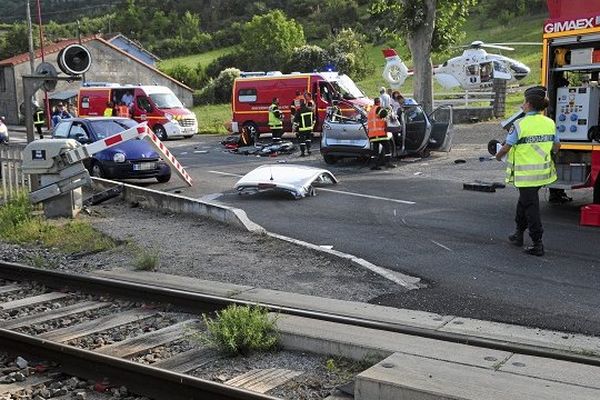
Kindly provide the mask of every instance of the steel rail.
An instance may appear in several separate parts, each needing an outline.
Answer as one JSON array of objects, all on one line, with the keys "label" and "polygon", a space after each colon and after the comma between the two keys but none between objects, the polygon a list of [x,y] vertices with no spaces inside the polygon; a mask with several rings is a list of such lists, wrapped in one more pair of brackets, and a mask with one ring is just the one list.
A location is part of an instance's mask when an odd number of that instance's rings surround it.
[{"label": "steel rail", "polygon": [[41,339],[0,328],[0,346],[9,352],[15,354],[46,358],[50,361],[58,362],[62,372],[86,379],[101,379],[108,378],[111,386],[125,385],[130,392],[156,399],[181,400],[281,400],[274,397],[170,371],[119,358],[101,354],[67,345]]},{"label": "steel rail", "polygon": [[209,312],[222,309],[231,304],[244,305],[258,305],[264,307],[270,311],[297,316],[410,335],[414,336],[490,349],[577,363],[594,366],[600,366],[600,357],[574,353],[563,350],[499,340],[471,336],[463,334],[438,331],[433,329],[424,328],[360,318],[337,314],[295,308],[268,303],[262,303],[216,296],[189,291],[161,287],[159,286],[99,277],[76,275],[55,271],[44,270],[13,263],[0,262],[0,278],[11,280],[31,280],[43,283],[47,286],[59,289],[68,288],[143,300],[175,305],[192,312]]}]

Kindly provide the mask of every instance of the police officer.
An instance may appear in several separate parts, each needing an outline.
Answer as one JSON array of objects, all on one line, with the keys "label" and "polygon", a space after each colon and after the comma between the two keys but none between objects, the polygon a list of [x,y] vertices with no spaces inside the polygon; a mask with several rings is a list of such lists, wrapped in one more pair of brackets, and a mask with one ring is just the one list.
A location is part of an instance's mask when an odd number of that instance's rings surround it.
[{"label": "police officer", "polygon": [[305,100],[301,99],[299,108],[296,112],[294,118],[294,122],[298,127],[300,150],[301,148],[301,157],[304,157],[306,154],[311,155],[311,140],[313,128],[314,126],[313,111],[307,107]]},{"label": "police officer", "polygon": [[517,204],[515,220],[516,224],[516,231],[509,237],[509,241],[517,246],[523,246],[524,232],[527,228],[534,245],[525,248],[525,252],[532,255],[544,256],[544,248],[542,240],[543,230],[539,207],[539,190],[542,186],[549,185],[557,179],[555,167],[552,157],[552,152],[558,151],[560,144],[554,121],[542,114],[549,104],[546,95],[546,87],[536,86],[524,91],[525,99],[522,108],[526,116],[516,121],[508,135],[505,143],[495,156],[500,161],[507,153],[507,173],[506,182],[514,184],[519,191],[519,199]]},{"label": "police officer", "polygon": [[279,98],[273,98],[272,103],[269,108],[269,112],[268,123],[272,134],[272,138],[273,142],[280,143],[283,132],[283,125],[282,118],[283,120],[283,115],[279,108]]},{"label": "police officer", "polygon": [[390,140],[387,135],[387,126],[385,120],[387,116],[387,109],[381,107],[381,103],[380,99],[376,97],[374,100],[374,105],[370,108],[368,116],[368,137],[372,147],[372,154],[371,159],[375,161],[375,164],[370,168],[373,170],[381,170],[381,166],[385,164],[386,168],[395,168],[395,165],[391,163],[391,158],[392,152]]},{"label": "police officer", "polygon": [[43,109],[39,107],[40,106],[35,103],[34,104],[35,108],[33,116],[33,122],[35,129],[36,129],[40,139],[43,139],[43,134],[42,129],[46,122],[45,119],[45,113]]}]

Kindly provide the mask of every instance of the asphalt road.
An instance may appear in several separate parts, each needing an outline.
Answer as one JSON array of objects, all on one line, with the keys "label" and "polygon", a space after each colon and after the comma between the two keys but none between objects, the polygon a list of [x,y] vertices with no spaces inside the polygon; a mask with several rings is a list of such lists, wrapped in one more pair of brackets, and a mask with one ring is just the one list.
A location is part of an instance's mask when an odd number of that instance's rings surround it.
[{"label": "asphalt road", "polygon": [[[547,255],[543,257],[529,256],[507,242],[507,237],[514,229],[513,217],[517,193],[511,186],[493,193],[464,191],[461,184],[476,179],[503,180],[502,164],[494,162],[479,162],[477,155],[485,155],[486,138],[479,144],[455,144],[451,153],[409,163],[400,163],[396,169],[387,171],[372,171],[359,164],[348,162],[333,166],[324,165],[316,149],[310,158],[300,159],[297,155],[265,158],[232,154],[225,151],[218,143],[221,138],[204,136],[188,140],[170,141],[166,143],[195,180],[194,188],[185,188],[177,178],[164,185],[152,184],[152,188],[178,192],[190,197],[216,200],[245,210],[251,219],[270,231],[351,253],[384,267],[423,278],[427,288],[376,298],[372,302],[387,305],[558,330],[600,335],[600,228],[583,227],[578,224],[580,206],[591,201],[591,192],[577,192],[575,202],[561,206],[551,206],[543,201],[542,208]],[[317,196],[296,201],[284,196],[266,194],[239,196],[232,188],[237,179],[260,164],[290,162],[330,169],[341,181],[337,186],[317,191]],[[460,167],[452,162],[457,158],[464,158],[468,162]]]},{"label": "asphalt road", "polygon": [[[377,172],[351,162],[330,166],[325,165],[316,150],[310,158],[302,159],[296,155],[273,158],[262,158],[226,153],[218,144],[219,138],[203,137],[192,144],[187,141],[167,142],[195,180],[195,188],[182,190],[185,195],[219,201],[245,210],[252,220],[271,231],[357,255],[383,267],[420,277],[427,283],[428,288],[372,299],[375,303],[559,330],[600,335],[600,231],[596,228],[578,226],[579,206],[591,201],[591,192],[576,193],[576,201],[565,206],[551,206],[543,201],[542,207],[547,255],[543,257],[529,256],[507,242],[506,238],[514,229],[513,217],[517,193],[511,186],[491,194],[462,190],[462,183],[483,177],[502,181],[503,165],[493,162],[479,163],[472,150],[475,146],[471,145],[446,155],[434,155],[431,159],[399,164],[397,169]],[[317,196],[296,201],[282,195],[264,194],[240,197],[232,188],[239,177],[261,164],[291,162],[330,169],[341,181],[334,187],[317,190]],[[457,155],[470,155],[466,162],[473,167],[456,171],[452,169]],[[165,190],[178,190],[173,181]],[[367,198],[360,195],[376,196],[382,199]]]}]

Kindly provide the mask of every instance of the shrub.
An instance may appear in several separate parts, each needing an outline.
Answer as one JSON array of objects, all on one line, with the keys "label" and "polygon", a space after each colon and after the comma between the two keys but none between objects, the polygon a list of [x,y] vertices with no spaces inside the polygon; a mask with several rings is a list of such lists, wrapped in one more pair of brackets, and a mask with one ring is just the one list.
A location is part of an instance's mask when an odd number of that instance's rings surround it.
[{"label": "shrub", "polygon": [[207,77],[214,78],[218,76],[220,72],[228,68],[236,68],[242,70],[249,70],[248,58],[246,54],[242,52],[238,51],[234,51],[234,52],[226,54],[214,60],[206,67],[205,72]]},{"label": "shrub", "polygon": [[327,54],[325,50],[318,46],[314,45],[305,45],[294,49],[294,50],[290,59],[288,69],[291,71],[310,72],[315,70],[319,71],[323,69],[326,62]]},{"label": "shrub", "polygon": [[204,343],[217,348],[230,355],[247,354],[253,351],[267,351],[276,348],[279,342],[279,336],[276,330],[276,318],[270,317],[266,309],[256,306],[244,306],[232,305],[217,313],[214,319],[208,317],[204,314],[203,318],[207,328],[208,334],[193,334],[192,337]]},{"label": "shrub", "polygon": [[32,215],[33,207],[30,203],[26,194],[21,194],[0,208],[0,238],[16,243],[36,243],[48,247],[55,247],[66,253],[96,252],[105,250],[115,246],[115,242],[109,237],[97,231],[88,223],[84,221],[70,220],[66,222],[50,222],[38,216]]},{"label": "shrub", "polygon": [[214,87],[214,91],[215,101],[219,103],[226,103],[231,101],[234,80],[240,76],[240,70],[236,68],[227,68],[219,73],[218,77],[213,81]]},{"label": "shrub", "polygon": [[206,86],[194,94],[194,105],[222,103],[226,103],[230,102],[233,88],[233,83],[236,78],[240,76],[240,70],[235,68],[227,68],[219,73],[217,78],[209,80]]},{"label": "shrub", "polygon": [[159,265],[159,252],[156,250],[148,250],[144,249],[139,251],[133,266],[136,270],[147,271],[153,271],[157,269]]},{"label": "shrub", "polygon": [[10,200],[0,208],[0,237],[10,240],[14,233],[15,228],[32,218],[31,217],[32,206],[26,194],[24,193],[20,193],[14,198]]},{"label": "shrub", "polygon": [[237,44],[241,41],[241,24],[238,22],[233,22],[230,27],[217,31],[213,33],[212,44],[213,48],[219,48],[231,46]]},{"label": "shrub", "polygon": [[166,69],[162,69],[163,72],[175,79],[181,82],[194,89],[200,88],[205,81],[206,77],[203,69],[200,63],[196,68],[195,68],[182,64],[177,64],[170,68]]}]

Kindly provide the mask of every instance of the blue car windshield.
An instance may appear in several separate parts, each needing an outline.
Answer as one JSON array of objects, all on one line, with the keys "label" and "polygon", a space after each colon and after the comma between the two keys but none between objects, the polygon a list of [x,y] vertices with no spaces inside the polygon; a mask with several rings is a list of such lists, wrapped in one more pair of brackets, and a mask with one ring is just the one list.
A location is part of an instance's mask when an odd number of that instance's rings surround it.
[{"label": "blue car windshield", "polygon": [[137,125],[137,121],[125,119],[119,120],[115,120],[107,119],[105,120],[97,120],[90,123],[92,130],[98,140],[103,139],[131,128]]}]

